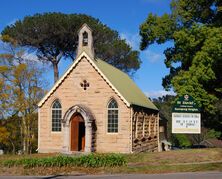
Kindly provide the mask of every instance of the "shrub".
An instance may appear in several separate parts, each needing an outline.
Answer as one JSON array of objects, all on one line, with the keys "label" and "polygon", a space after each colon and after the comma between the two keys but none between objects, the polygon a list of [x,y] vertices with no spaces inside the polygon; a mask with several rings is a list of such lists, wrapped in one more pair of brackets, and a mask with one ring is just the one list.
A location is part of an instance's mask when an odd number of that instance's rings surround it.
[{"label": "shrub", "polygon": [[62,156],[43,158],[30,158],[15,160],[7,160],[3,162],[3,165],[9,167],[15,166],[19,166],[21,165],[26,168],[37,167],[51,167],[55,166],[57,167],[68,166],[89,167],[114,167],[126,165],[126,160],[124,156],[119,154],[88,154],[90,155],[74,156]]},{"label": "shrub", "polygon": [[174,138],[173,142],[176,146],[184,148],[190,147],[191,145],[191,143],[188,137],[186,136],[188,135],[182,134],[175,134],[173,138]]}]

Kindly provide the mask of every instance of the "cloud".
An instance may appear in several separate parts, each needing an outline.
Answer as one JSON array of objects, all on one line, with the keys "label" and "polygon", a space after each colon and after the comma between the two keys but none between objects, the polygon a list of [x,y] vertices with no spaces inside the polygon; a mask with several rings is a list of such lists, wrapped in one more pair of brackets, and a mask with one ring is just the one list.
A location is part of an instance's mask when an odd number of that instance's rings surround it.
[{"label": "cloud", "polygon": [[142,53],[144,53],[145,60],[146,58],[149,62],[154,63],[155,63],[163,59],[164,59],[164,55],[159,53],[154,52],[150,50],[146,50]]},{"label": "cloud", "polygon": [[[138,33],[134,34],[126,32],[125,33],[121,33],[120,35],[121,39],[125,39],[128,44],[134,49],[140,51],[139,46],[140,48],[140,43],[141,39],[140,35]],[[141,51],[141,56],[143,53],[143,58],[148,60],[149,62],[154,63],[158,62],[163,59],[164,59],[164,55],[162,53],[158,53],[150,50],[151,49],[146,49],[148,50]]]},{"label": "cloud", "polygon": [[126,41],[133,49],[138,50],[139,50],[140,42],[140,38],[139,34],[125,33],[121,33],[120,35],[121,39],[125,39]]},{"label": "cloud", "polygon": [[146,95],[151,98],[156,98],[161,97],[167,95],[177,95],[172,91],[158,90],[157,91],[153,91],[145,92]]}]

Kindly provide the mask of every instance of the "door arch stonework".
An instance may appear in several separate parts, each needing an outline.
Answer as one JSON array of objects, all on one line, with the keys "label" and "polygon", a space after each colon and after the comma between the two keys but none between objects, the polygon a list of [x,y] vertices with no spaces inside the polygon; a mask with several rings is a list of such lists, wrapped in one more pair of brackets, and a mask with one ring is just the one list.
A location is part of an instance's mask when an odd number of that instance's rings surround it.
[{"label": "door arch stonework", "polygon": [[63,128],[63,148],[62,152],[66,153],[70,153],[71,151],[70,140],[70,121],[73,115],[77,113],[78,113],[83,117],[85,125],[85,145],[84,152],[92,152],[92,124],[94,120],[94,118],[90,110],[86,107],[82,105],[77,105],[73,106],[67,110],[62,120]]}]

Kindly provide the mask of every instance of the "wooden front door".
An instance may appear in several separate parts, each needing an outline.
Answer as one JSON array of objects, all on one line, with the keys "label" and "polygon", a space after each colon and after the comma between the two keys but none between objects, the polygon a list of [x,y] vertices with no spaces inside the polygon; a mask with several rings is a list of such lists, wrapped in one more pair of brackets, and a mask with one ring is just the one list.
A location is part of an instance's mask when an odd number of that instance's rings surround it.
[{"label": "wooden front door", "polygon": [[71,142],[70,140],[71,147],[71,151],[84,151],[85,145],[85,126],[84,121],[81,115],[79,114],[77,114],[73,116],[70,123],[71,123],[71,137],[70,135]]}]

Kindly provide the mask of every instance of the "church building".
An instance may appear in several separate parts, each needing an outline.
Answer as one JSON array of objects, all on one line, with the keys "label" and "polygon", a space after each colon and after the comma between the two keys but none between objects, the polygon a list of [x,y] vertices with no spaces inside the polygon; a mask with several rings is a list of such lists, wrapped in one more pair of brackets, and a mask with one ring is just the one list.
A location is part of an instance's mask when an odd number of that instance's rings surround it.
[{"label": "church building", "polygon": [[113,66],[98,58],[94,54],[92,30],[85,23],[79,31],[79,39],[76,59],[65,73],[54,85],[50,90],[38,104],[38,152],[43,153],[60,152],[58,153],[91,152],[103,152],[126,153],[130,153],[146,151],[158,151],[159,129],[159,112],[157,108],[126,74]]}]

